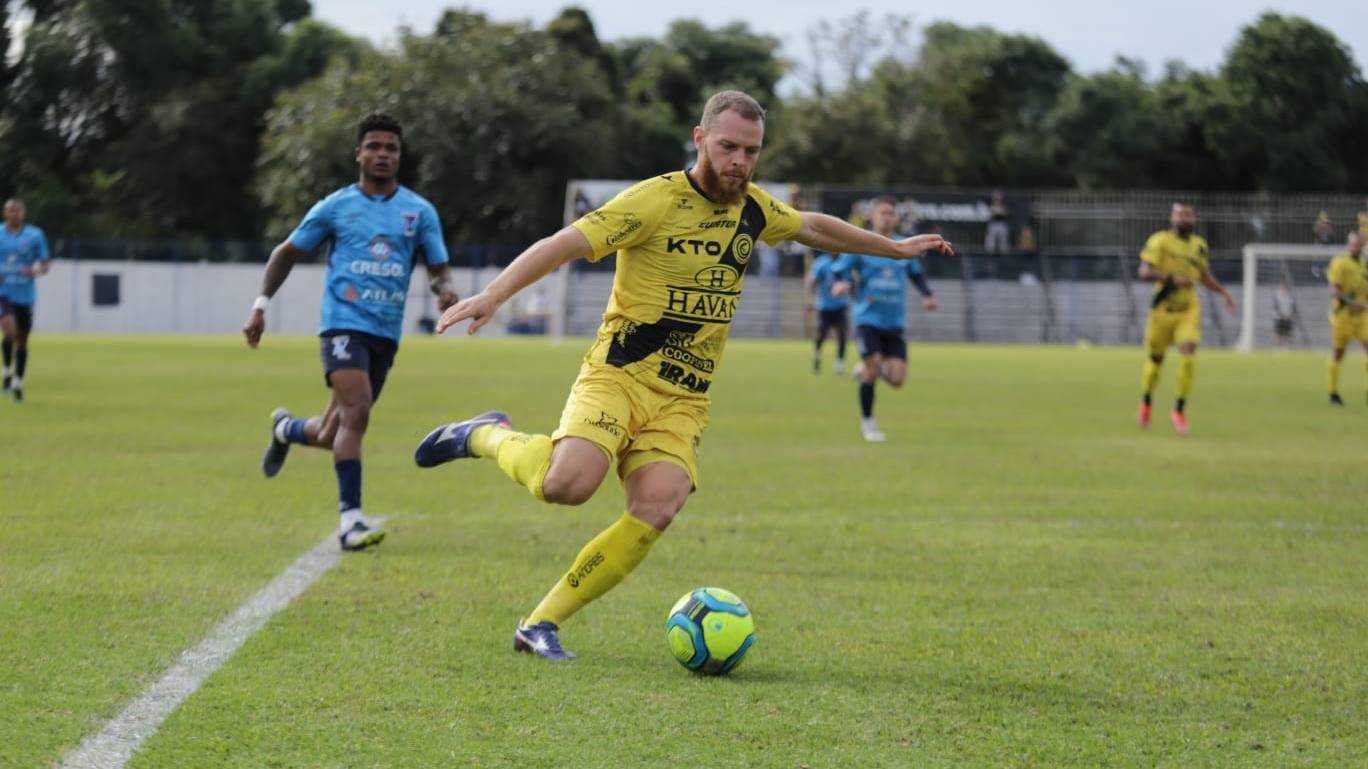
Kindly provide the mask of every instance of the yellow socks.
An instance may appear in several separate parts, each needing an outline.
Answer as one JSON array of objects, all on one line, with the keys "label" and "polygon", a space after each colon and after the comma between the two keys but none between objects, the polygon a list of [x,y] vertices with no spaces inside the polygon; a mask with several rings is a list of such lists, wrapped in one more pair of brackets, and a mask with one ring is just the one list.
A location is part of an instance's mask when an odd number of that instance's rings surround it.
[{"label": "yellow socks", "polygon": [[469,440],[472,455],[479,457],[494,458],[503,472],[516,482],[529,489],[534,496],[544,501],[543,485],[550,463],[553,445],[549,436],[516,432],[498,425],[486,425],[478,428],[472,433]]},{"label": "yellow socks", "polygon": [[559,626],[582,607],[605,594],[619,583],[645,558],[653,544],[661,535],[661,531],[625,512],[614,524],[600,533],[581,550],[567,573],[562,576],[524,623],[528,625],[543,621],[549,621]]},{"label": "yellow socks", "polygon": [[1180,359],[1175,394],[1178,399],[1186,399],[1191,390],[1193,381],[1195,364],[1195,356],[1191,355],[1183,355]]},{"label": "yellow socks", "polygon": [[1341,362],[1333,359],[1329,360],[1327,368],[1328,376],[1329,394],[1338,394],[1341,369]]},{"label": "yellow socks", "polygon": [[1144,365],[1142,381],[1142,392],[1146,394],[1151,394],[1157,383],[1160,373],[1161,364],[1157,363],[1151,359],[1147,359]]}]

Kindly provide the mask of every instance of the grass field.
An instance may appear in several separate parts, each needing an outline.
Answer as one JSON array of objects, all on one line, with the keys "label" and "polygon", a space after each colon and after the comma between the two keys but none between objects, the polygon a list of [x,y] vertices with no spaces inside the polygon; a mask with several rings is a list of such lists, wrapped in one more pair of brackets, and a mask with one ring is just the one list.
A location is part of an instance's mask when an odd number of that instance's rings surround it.
[{"label": "grass field", "polygon": [[[877,395],[887,445],[865,445],[858,436],[856,390],[849,378],[810,375],[805,344],[734,341],[714,391],[714,418],[702,446],[702,487],[648,560],[621,587],[568,623],[563,638],[582,658],[559,666],[510,652],[511,630],[588,539],[622,512],[622,490],[611,480],[580,509],[542,506],[485,462],[418,471],[411,448],[433,424],[501,406],[525,429],[550,430],[575,372],[584,342],[408,339],[366,439],[365,508],[389,519],[390,538],[377,550],[347,557],[249,641],[165,722],[128,765],[150,767],[1285,767],[1368,766],[1368,477],[1364,474],[1368,408],[1357,393],[1343,411],[1324,405],[1322,356],[1202,352],[1190,411],[1194,435],[1179,439],[1161,416],[1147,433],[1132,423],[1141,358],[1137,350],[914,346],[908,387]],[[117,713],[168,665],[335,526],[335,484],[328,456],[296,447],[280,477],[266,482],[257,467],[272,406],[310,412],[325,400],[314,340],[270,338],[254,353],[232,338],[59,337],[36,335],[25,405],[0,402],[0,767],[50,767]],[[669,657],[662,625],[673,600],[696,585],[722,585],[746,598],[757,618],[757,647],[730,679],[696,679]],[[1362,377],[1356,355],[1346,367],[1346,393],[1356,393]],[[1158,404],[1167,407],[1175,366],[1168,366]]]}]

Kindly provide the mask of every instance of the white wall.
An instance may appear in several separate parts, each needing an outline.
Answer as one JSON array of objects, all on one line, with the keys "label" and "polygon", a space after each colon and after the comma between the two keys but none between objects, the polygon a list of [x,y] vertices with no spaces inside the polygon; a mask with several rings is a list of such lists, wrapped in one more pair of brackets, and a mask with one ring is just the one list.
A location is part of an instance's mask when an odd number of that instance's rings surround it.
[{"label": "white wall", "polygon": [[[205,262],[186,264],[104,261],[55,260],[49,273],[36,281],[35,329],[50,332],[146,333],[238,333],[260,288],[263,264],[221,264]],[[276,296],[267,315],[268,333],[315,334],[318,329],[325,266],[321,265],[297,265]],[[435,301],[427,289],[426,270],[417,269],[411,281],[405,317],[405,334],[414,331],[419,316],[435,314]],[[109,307],[93,306],[93,275],[114,274],[120,275],[120,304]],[[498,273],[493,270],[453,269],[453,279],[459,293],[464,297]]]}]

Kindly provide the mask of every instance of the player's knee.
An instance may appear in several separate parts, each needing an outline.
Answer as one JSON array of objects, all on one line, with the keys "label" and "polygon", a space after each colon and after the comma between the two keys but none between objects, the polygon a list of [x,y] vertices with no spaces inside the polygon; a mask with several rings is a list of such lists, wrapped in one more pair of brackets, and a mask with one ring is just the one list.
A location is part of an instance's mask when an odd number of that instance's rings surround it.
[{"label": "player's knee", "polygon": [[664,486],[655,489],[649,488],[643,489],[633,496],[628,511],[634,516],[646,522],[659,530],[665,530],[682,509],[688,497],[688,489]]},{"label": "player's knee", "polygon": [[[1332,350],[1332,356],[1334,361],[1338,362],[1342,360],[1346,352],[1346,348],[1338,348]],[[1365,350],[1368,351],[1368,345],[1365,345]]]},{"label": "player's knee", "polygon": [[555,472],[554,468],[547,473],[542,486],[542,496],[547,502],[572,506],[582,505],[591,498],[597,489],[600,481],[578,474]]},{"label": "player's knee", "polygon": [[1157,365],[1162,364],[1165,356],[1162,354],[1150,354],[1150,360]]},{"label": "player's knee", "polygon": [[1193,355],[1196,351],[1197,347],[1196,343],[1189,342],[1181,345],[1180,348],[1180,354],[1187,356]]}]

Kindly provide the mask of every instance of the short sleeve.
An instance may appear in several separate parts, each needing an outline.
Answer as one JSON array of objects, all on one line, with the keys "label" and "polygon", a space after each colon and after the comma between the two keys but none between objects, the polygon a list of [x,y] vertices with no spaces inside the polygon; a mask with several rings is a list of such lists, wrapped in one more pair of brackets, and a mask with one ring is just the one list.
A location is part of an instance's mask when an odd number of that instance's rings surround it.
[{"label": "short sleeve", "polygon": [[591,246],[592,254],[590,261],[596,261],[611,253],[640,244],[648,239],[657,228],[663,216],[664,206],[669,198],[658,191],[668,189],[668,183],[660,179],[650,179],[638,183],[620,193],[602,206],[586,214],[571,225],[585,236]]},{"label": "short sleeve", "polygon": [[422,210],[419,228],[420,244],[423,250],[425,260],[428,265],[436,265],[449,263],[449,259],[438,214],[434,208],[428,207]]},{"label": "short sleeve", "polygon": [[1147,263],[1157,266],[1161,265],[1163,254],[1163,233],[1156,233],[1148,239],[1140,256],[1141,260]]},{"label": "short sleeve", "polygon": [[1336,285],[1342,286],[1346,285],[1348,277],[1345,270],[1346,262],[1337,256],[1332,261],[1329,269],[1327,273],[1329,284]]},{"label": "short sleeve", "polygon": [[853,273],[857,267],[859,259],[858,255],[850,254],[842,254],[834,258],[831,268],[834,280],[848,281],[853,279]]},{"label": "short sleeve", "polygon": [[914,278],[922,275],[923,273],[922,264],[920,258],[913,258],[906,261],[906,268],[909,278]]},{"label": "short sleeve", "polygon": [[750,193],[762,207],[766,223],[764,230],[759,234],[759,239],[770,244],[793,239],[801,229],[801,215],[793,208],[775,197],[757,185],[751,185]]},{"label": "short sleeve", "polygon": [[43,230],[39,228],[34,227],[38,251],[37,260],[48,260],[50,257],[49,245],[47,239]]},{"label": "short sleeve", "polygon": [[288,239],[291,244],[303,251],[312,252],[332,233],[332,228],[329,199],[324,199],[314,205]]}]

